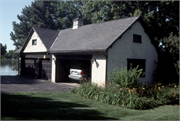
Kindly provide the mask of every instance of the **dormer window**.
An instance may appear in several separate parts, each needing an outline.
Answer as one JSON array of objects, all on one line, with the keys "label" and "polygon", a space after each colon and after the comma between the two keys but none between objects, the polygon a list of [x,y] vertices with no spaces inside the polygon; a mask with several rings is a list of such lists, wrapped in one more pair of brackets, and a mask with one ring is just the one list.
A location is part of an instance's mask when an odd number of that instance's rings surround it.
[{"label": "dormer window", "polygon": [[37,45],[37,40],[35,39],[32,40],[32,45]]},{"label": "dormer window", "polygon": [[141,35],[139,35],[133,34],[133,42],[142,43],[142,39]]}]

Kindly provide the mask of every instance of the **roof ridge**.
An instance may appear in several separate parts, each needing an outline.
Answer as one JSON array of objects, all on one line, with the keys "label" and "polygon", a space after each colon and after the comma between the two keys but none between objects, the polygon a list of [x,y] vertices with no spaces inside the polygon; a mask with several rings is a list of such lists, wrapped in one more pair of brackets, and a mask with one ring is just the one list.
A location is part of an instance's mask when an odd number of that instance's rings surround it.
[{"label": "roof ridge", "polygon": [[57,30],[44,28],[35,27],[32,27],[32,28],[37,29],[44,29],[54,31],[59,31]]},{"label": "roof ridge", "polygon": [[[109,22],[116,21],[124,19],[133,18],[137,18],[137,19],[141,17],[139,16],[135,16],[137,17],[129,17],[117,19],[107,21],[96,23],[89,24],[83,25],[80,27],[88,26],[96,24],[101,24]],[[69,29],[73,29],[71,28],[65,28],[67,29],[63,29],[59,30],[61,31]]]},{"label": "roof ridge", "polygon": [[[133,18],[139,18],[141,16],[138,16],[134,17],[129,17],[117,19],[107,21],[96,23],[92,23],[95,24],[100,24],[109,22],[116,21],[124,19]],[[91,24],[86,24],[89,25],[93,25]],[[87,25],[82,25],[85,26]]]}]

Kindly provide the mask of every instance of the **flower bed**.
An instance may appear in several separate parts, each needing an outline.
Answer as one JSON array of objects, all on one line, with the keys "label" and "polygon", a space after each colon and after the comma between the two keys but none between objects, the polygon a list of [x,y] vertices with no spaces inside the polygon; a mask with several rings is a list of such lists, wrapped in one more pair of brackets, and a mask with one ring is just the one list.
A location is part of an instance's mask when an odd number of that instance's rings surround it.
[{"label": "flower bed", "polygon": [[73,89],[70,91],[73,93],[78,94],[84,97],[105,103],[109,104],[116,105],[128,108],[137,109],[146,109],[156,107],[160,105],[171,104],[175,102],[179,102],[179,85],[171,84],[165,86],[160,84],[161,83],[151,85],[147,84],[142,86],[138,82],[141,72],[142,74],[141,70],[137,70],[137,68],[129,70],[128,72],[126,68],[124,70],[122,69],[119,71],[116,70],[110,77],[111,77],[112,83],[108,83],[104,89],[104,87],[100,87],[95,84],[93,84],[90,82],[82,82],[79,88]]},{"label": "flower bed", "polygon": [[179,86],[169,87],[171,86],[161,86],[160,84],[152,85],[146,85],[141,87],[135,88],[130,89],[125,87],[123,88],[118,87],[118,85],[112,85],[105,88],[99,87],[96,85],[89,82],[87,83],[82,83],[79,88],[73,89],[70,91],[73,93],[78,94],[86,98],[92,99],[104,103],[121,106],[124,107],[134,109],[146,109],[156,107],[160,105],[171,104],[171,103],[179,101]]}]

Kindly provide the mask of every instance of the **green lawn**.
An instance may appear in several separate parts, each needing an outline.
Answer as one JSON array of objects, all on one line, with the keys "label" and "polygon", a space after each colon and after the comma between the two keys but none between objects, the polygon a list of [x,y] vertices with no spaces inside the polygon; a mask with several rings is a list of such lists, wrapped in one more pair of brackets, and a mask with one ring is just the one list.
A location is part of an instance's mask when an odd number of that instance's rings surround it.
[{"label": "green lawn", "polygon": [[6,94],[2,93],[1,96],[1,120],[37,120],[46,120],[44,119],[51,120],[69,120],[82,119],[86,120],[91,119],[101,120],[106,119],[106,120],[110,119],[115,120],[115,119],[124,120],[179,120],[179,107],[171,105],[160,106],[156,108],[152,109],[144,110],[140,110],[128,109],[116,106],[114,106],[94,101],[95,100],[86,99],[77,95],[69,93],[61,92],[38,92],[34,93],[10,93]]}]

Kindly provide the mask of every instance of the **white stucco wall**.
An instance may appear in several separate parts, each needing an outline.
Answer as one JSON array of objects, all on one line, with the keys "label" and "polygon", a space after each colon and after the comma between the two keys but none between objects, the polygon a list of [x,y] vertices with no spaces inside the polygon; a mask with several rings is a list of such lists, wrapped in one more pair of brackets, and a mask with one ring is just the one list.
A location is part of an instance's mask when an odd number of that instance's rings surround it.
[{"label": "white stucco wall", "polygon": [[56,80],[56,58],[53,54],[52,57],[52,64],[51,68],[52,66],[51,77],[51,82],[54,82],[55,84]]},{"label": "white stucco wall", "polygon": [[[40,52],[47,52],[47,50],[45,46],[41,40],[36,32],[34,32],[29,41],[24,51],[24,53]],[[37,39],[37,44],[36,45],[32,45],[32,41],[33,39]]]},{"label": "white stucco wall", "polygon": [[[108,49],[108,63],[107,72],[113,71],[112,70],[117,67],[120,68],[122,67],[120,66],[127,67],[127,59],[146,59],[145,76],[146,77],[141,78],[140,81],[144,81],[146,83],[151,83],[153,79],[153,73],[156,67],[156,64],[153,62],[158,60],[158,55],[155,48],[147,34],[145,33],[143,28],[141,24],[137,21],[131,28],[132,29],[127,30],[125,34],[122,37],[122,38],[116,41],[111,48]],[[133,42],[133,34],[137,34],[142,36],[142,43],[137,43]]]},{"label": "white stucco wall", "polygon": [[[92,63],[91,78],[92,83],[94,83],[98,85],[99,86],[103,86],[105,85],[106,71],[106,57],[104,55],[100,54],[94,54],[92,57],[92,59],[96,59],[97,60]],[[102,84],[103,83],[105,84]]]}]

